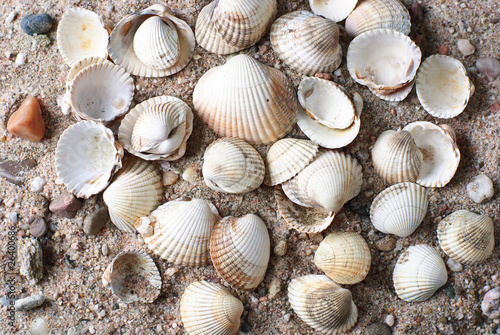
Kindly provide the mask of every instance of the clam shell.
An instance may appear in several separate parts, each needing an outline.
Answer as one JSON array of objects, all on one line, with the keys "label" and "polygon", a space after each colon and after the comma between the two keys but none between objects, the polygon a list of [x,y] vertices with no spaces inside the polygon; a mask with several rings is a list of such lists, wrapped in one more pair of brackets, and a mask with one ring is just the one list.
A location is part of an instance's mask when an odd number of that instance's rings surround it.
[{"label": "clam shell", "polygon": [[89,57],[83,59],[77,63],[73,65],[68,73],[66,81],[66,86],[68,91],[69,89],[72,81],[79,72],[90,65],[100,63],[106,63],[113,64],[104,58],[100,57]]},{"label": "clam shell", "polygon": [[379,89],[374,89],[369,87],[369,90],[375,95],[381,99],[387,101],[393,101],[398,102],[404,100],[409,94],[413,88],[415,84],[414,79],[408,83],[398,88],[393,90]]},{"label": "clam shell", "polygon": [[184,326],[189,334],[196,335],[203,335],[207,334],[216,335],[236,335],[239,330],[241,321],[240,318],[244,309],[242,302],[236,298],[222,285],[205,281],[199,281],[191,284],[187,287],[182,296],[180,303],[180,315]]},{"label": "clam shell", "polygon": [[465,210],[459,210],[447,216],[439,223],[437,231],[440,246],[448,256],[463,264],[472,265],[478,264],[489,258],[493,251],[495,242],[494,239],[494,226],[492,221],[488,216],[478,214]]},{"label": "clam shell", "polygon": [[241,54],[230,59],[225,65],[213,68],[203,75],[196,85],[193,94],[193,102],[195,109],[203,121],[219,135],[225,137],[239,137],[252,144],[266,144],[275,141],[286,134],[293,126],[296,121],[297,103],[293,88],[284,75],[279,71],[260,63],[250,56]]},{"label": "clam shell", "polygon": [[309,0],[309,4],[312,11],[316,14],[337,22],[344,20],[353,10],[359,0]]},{"label": "clam shell", "polygon": [[320,243],[314,258],[315,265],[336,283],[341,284],[352,285],[361,282],[367,275],[371,265],[371,258],[370,251],[366,242],[360,234],[353,232],[339,232],[330,234]]},{"label": "clam shell", "polygon": [[429,202],[428,192],[425,188],[414,183],[405,182],[403,183],[395,184],[378,194],[376,198],[374,199],[370,208],[370,218],[373,225],[376,229],[384,233],[396,235],[400,237],[404,237],[408,236],[414,232],[423,220],[426,214]]},{"label": "clam shell", "polygon": [[306,275],[292,280],[288,287],[288,299],[291,306],[297,315],[306,323],[317,331],[329,334],[335,334],[346,331],[352,328],[357,320],[358,313],[357,308],[352,300],[352,296],[350,291],[339,286],[325,275]]},{"label": "clam shell", "polygon": [[283,15],[272,24],[270,38],[272,48],[285,63],[298,72],[303,74],[312,75],[319,72],[332,72],[339,67],[342,59],[342,50],[339,44],[339,29],[336,23],[330,20],[315,15],[306,11],[297,11]]},{"label": "clam shell", "polygon": [[161,182],[161,174],[157,166],[137,158],[130,157],[124,161],[123,167],[116,175],[112,182],[103,193],[103,199],[107,206],[111,221],[120,229],[127,232],[135,232],[134,223],[140,217],[149,215],[154,209],[160,205],[163,195],[163,190]]},{"label": "clam shell", "polygon": [[393,273],[393,280],[395,289],[398,297],[408,302],[417,302],[426,300],[432,296],[434,292],[447,282],[447,273],[445,264],[435,249],[427,245],[418,245],[410,247],[399,257]]},{"label": "clam shell", "polygon": [[250,145],[243,140],[236,138],[222,138],[210,144],[207,148],[204,155],[204,161],[202,170],[204,179],[207,186],[218,192],[225,192],[235,194],[245,193],[253,190],[259,187],[263,182],[265,171],[264,161],[258,152]]},{"label": "clam shell", "polygon": [[103,285],[108,288],[125,303],[131,303],[137,301],[144,303],[153,303],[160,294],[161,286],[161,277],[159,271],[151,257],[142,251],[134,250],[132,251],[124,251],[117,255],[106,269],[102,278]]},{"label": "clam shell", "polygon": [[77,197],[85,199],[104,190],[109,183],[115,171],[119,170],[122,166],[121,161],[123,154],[123,150],[118,142],[115,141],[112,131],[101,124],[91,121],[82,121],[68,127],[62,134],[57,144],[55,156],[55,166],[58,179],[64,183],[69,192],[73,193]]},{"label": "clam shell", "polygon": [[252,214],[248,214],[240,218],[234,217],[226,217],[220,220],[215,226],[211,237],[210,248],[210,254],[213,264],[219,275],[225,279],[230,285],[243,290],[253,290],[262,282],[268,265],[270,254],[270,242],[268,232],[265,223],[257,216]]}]

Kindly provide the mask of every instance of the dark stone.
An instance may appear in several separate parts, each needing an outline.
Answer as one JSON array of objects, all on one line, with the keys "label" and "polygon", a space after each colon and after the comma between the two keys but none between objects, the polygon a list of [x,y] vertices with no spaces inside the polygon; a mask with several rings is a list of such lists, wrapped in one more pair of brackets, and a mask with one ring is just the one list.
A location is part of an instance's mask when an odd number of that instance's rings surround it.
[{"label": "dark stone", "polygon": [[108,211],[106,207],[101,207],[93,212],[86,216],[83,226],[84,233],[88,235],[95,235],[101,230],[108,220],[109,216]]},{"label": "dark stone", "polygon": [[412,4],[410,8],[410,14],[413,25],[422,21],[424,12],[423,11],[423,7],[420,3],[416,2]]},{"label": "dark stone", "polygon": [[75,216],[76,212],[81,206],[81,202],[74,195],[67,192],[64,192],[54,199],[52,201],[49,206],[49,210],[54,213],[60,216],[68,218],[72,218]]},{"label": "dark stone", "polygon": [[391,329],[387,324],[378,322],[380,323],[374,323],[367,326],[365,332],[366,335],[389,335],[393,334]]},{"label": "dark stone", "polygon": [[44,13],[44,14],[33,15],[29,15],[25,17],[21,20],[21,27],[23,31],[27,34],[32,36],[36,34],[36,35],[43,34],[49,32],[53,24],[53,20],[49,15]]},{"label": "dark stone", "polygon": [[32,236],[39,238],[43,236],[47,233],[48,229],[48,225],[43,217],[37,216],[32,216],[28,221],[30,225],[29,231]]},{"label": "dark stone", "polygon": [[455,297],[455,290],[452,284],[448,283],[447,283],[444,288],[446,294],[450,299],[454,299]]},{"label": "dark stone", "polygon": [[67,267],[74,270],[75,266],[73,259],[72,261],[69,255],[67,253],[65,256],[64,254],[63,260],[66,266]]},{"label": "dark stone", "polygon": [[246,321],[242,321],[240,328],[240,330],[242,333],[246,333],[250,332],[251,328],[251,327]]},{"label": "dark stone", "polygon": [[0,176],[5,178],[8,181],[16,185],[22,185],[23,181],[21,177],[24,172],[32,167],[36,166],[36,162],[31,159],[26,159],[20,162],[4,159],[0,159]]}]

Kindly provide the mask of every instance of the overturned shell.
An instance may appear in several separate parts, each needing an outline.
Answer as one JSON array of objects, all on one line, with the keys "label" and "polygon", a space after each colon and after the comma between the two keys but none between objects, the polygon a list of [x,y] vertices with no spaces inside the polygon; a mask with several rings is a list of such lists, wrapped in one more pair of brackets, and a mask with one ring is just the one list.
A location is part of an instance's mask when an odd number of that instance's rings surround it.
[{"label": "overturned shell", "polygon": [[447,272],[445,264],[435,249],[427,245],[417,245],[410,247],[399,257],[393,273],[393,280],[395,289],[398,297],[408,302],[417,302],[426,300],[432,296],[434,292],[446,283],[447,279]]},{"label": "overturned shell", "polygon": [[316,14],[337,22],[344,20],[353,10],[357,4],[358,0],[308,0],[312,11]]},{"label": "overturned shell", "polygon": [[216,335],[236,335],[239,330],[241,321],[240,318],[244,309],[242,302],[236,298],[222,285],[205,281],[199,281],[191,284],[187,287],[182,296],[180,303],[180,315],[184,326],[189,334],[196,335],[203,335],[207,334]]},{"label": "overturned shell", "polygon": [[373,225],[376,229],[384,233],[393,234],[402,237],[408,236],[414,232],[423,220],[426,214],[429,202],[428,192],[425,188],[414,183],[406,182],[395,184],[378,194],[376,198],[374,199],[370,208],[370,218]]},{"label": "overturned shell", "polygon": [[240,218],[234,217],[226,217],[222,219],[215,225],[210,244],[210,254],[213,264],[217,271],[230,285],[243,290],[252,290],[256,288],[263,279],[268,265],[270,254],[270,242],[268,232],[265,223],[257,216],[252,214],[248,214]]},{"label": "overturned shell", "polygon": [[461,263],[469,265],[473,265],[478,264],[486,260],[492,254],[494,246],[494,226],[492,221],[488,216],[478,214],[465,210],[459,210],[447,216],[439,223],[437,231],[440,246],[448,256]]},{"label": "overturned shell", "polygon": [[328,334],[335,334],[346,331],[352,328],[357,320],[358,313],[357,308],[352,300],[352,296],[350,291],[339,286],[325,275],[307,275],[305,276],[296,278],[291,281],[288,287],[288,299],[291,306],[295,312],[303,321],[316,330]]},{"label": "overturned shell", "polygon": [[371,265],[371,258],[370,251],[366,242],[360,234],[353,232],[339,232],[330,234],[320,243],[314,258],[315,265],[336,283],[341,284],[352,285],[361,282],[367,275]]},{"label": "overturned shell", "polygon": [[135,250],[133,251],[124,251],[117,255],[106,269],[102,278],[103,285],[108,288],[125,303],[131,303],[137,301],[144,303],[153,303],[160,294],[161,284],[161,277],[159,271],[151,257],[141,251]]}]

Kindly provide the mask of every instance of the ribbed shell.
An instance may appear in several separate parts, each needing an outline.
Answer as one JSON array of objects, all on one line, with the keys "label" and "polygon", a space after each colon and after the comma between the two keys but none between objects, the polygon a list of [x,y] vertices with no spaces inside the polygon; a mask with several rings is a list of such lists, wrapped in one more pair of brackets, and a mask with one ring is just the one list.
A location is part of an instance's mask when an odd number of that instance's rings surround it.
[{"label": "ribbed shell", "polygon": [[194,335],[236,335],[239,330],[241,321],[240,318],[244,309],[243,305],[240,300],[236,298],[222,285],[205,281],[199,281],[191,284],[187,287],[182,296],[180,303],[180,315],[184,326],[189,334]]},{"label": "ribbed shell", "polygon": [[89,66],[93,64],[102,63],[106,63],[113,64],[106,59],[101,57],[89,57],[83,59],[77,63],[73,65],[68,73],[66,81],[66,87],[68,91],[74,78],[80,71]]},{"label": "ribbed shell", "polygon": [[215,141],[208,146],[204,155],[204,161],[202,170],[205,183],[212,189],[216,191],[237,194],[245,193],[253,190],[259,187],[263,182],[265,171],[264,161],[258,152],[250,145],[243,140],[236,138],[223,138]]},{"label": "ribbed shell", "polygon": [[423,220],[426,214],[429,202],[428,192],[425,188],[414,183],[406,182],[393,185],[379,193],[372,203],[370,210],[370,218],[373,225],[376,229],[384,233],[393,234],[402,237],[408,236],[414,232]]},{"label": "ribbed shell", "polygon": [[393,280],[395,289],[398,297],[408,302],[418,302],[426,300],[432,296],[434,292],[447,282],[447,270],[444,262],[437,252],[433,247],[424,244],[410,247],[399,257],[393,273]]},{"label": "ribbed shell", "polygon": [[196,85],[193,94],[193,102],[195,109],[203,121],[219,135],[225,137],[239,137],[252,144],[267,144],[277,140],[288,132],[296,121],[297,109],[297,102],[293,87],[281,72],[258,62],[253,57],[241,54],[230,59],[225,65],[213,68],[203,75]]},{"label": "ribbed shell", "polygon": [[111,220],[118,228],[127,232],[135,232],[134,223],[140,217],[149,215],[154,209],[160,205],[163,195],[163,191],[160,172],[157,166],[137,158],[130,157],[124,161],[123,167],[115,177],[110,185],[103,193],[103,199],[107,206]]},{"label": "ribbed shell", "polygon": [[469,265],[476,265],[486,260],[492,254],[494,247],[494,226],[492,221],[488,216],[478,214],[465,210],[459,210],[447,216],[439,223],[437,231],[440,246],[448,256],[461,263]]},{"label": "ribbed shell", "polygon": [[300,319],[316,330],[328,334],[335,334],[346,331],[352,328],[357,320],[358,313],[357,308],[352,300],[352,296],[350,291],[339,286],[325,275],[308,275],[296,278],[291,281],[288,287],[288,298],[291,306]]},{"label": "ribbed shell", "polygon": [[358,0],[309,0],[309,4],[312,11],[316,14],[337,22],[344,20],[353,10],[357,4]]},{"label": "ribbed shell", "polygon": [[314,258],[315,265],[336,283],[341,284],[352,285],[361,282],[367,275],[371,265],[371,255],[367,244],[360,234],[353,232],[336,232],[328,235],[319,245]]},{"label": "ribbed shell", "polygon": [[313,75],[319,72],[332,72],[339,67],[342,59],[342,50],[339,44],[339,29],[336,23],[330,20],[315,15],[306,11],[296,11],[284,15],[277,19],[273,24],[271,28],[270,39],[272,48],[285,63],[298,72],[308,75]]},{"label": "ribbed shell", "polygon": [[257,216],[252,214],[248,214],[240,218],[234,217],[226,217],[220,220],[215,226],[211,237],[210,248],[210,254],[213,264],[217,271],[230,285],[243,290],[252,290],[256,288],[263,279],[267,268],[270,255],[270,242],[268,232],[264,222]]}]

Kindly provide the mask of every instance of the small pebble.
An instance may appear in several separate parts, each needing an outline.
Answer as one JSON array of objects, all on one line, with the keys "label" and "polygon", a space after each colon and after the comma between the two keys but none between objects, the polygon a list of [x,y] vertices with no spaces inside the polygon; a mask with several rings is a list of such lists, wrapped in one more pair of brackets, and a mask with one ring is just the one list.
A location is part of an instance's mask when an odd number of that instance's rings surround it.
[{"label": "small pebble", "polygon": [[173,171],[164,171],[163,174],[162,178],[162,182],[163,186],[169,186],[174,184],[178,179],[178,174]]},{"label": "small pebble", "polygon": [[21,27],[23,31],[27,34],[31,36],[35,35],[44,34],[50,31],[51,27],[52,29],[53,22],[52,18],[47,14],[43,13],[44,14],[30,15],[24,17],[21,21]]},{"label": "small pebble", "polygon": [[16,212],[10,212],[6,214],[7,219],[12,223],[17,223],[18,221],[18,213]]},{"label": "small pebble", "polygon": [[283,317],[283,318],[285,322],[289,322],[291,318],[291,314],[290,313],[286,313]]},{"label": "small pebble", "polygon": [[428,306],[423,306],[422,310],[423,314],[430,314],[432,311],[432,309]]},{"label": "small pebble", "polygon": [[36,98],[32,96],[28,96],[21,105],[10,117],[7,123],[7,130],[12,134],[31,141],[38,141],[42,139],[45,133],[45,126],[41,112],[40,104]]},{"label": "small pebble", "polygon": [[487,292],[484,297],[481,304],[481,309],[485,315],[492,319],[500,319],[500,286]]},{"label": "small pebble", "polygon": [[287,242],[285,239],[282,239],[278,241],[273,250],[274,254],[278,256],[284,256],[287,252],[288,247]]},{"label": "small pebble", "polygon": [[104,243],[101,248],[102,249],[102,253],[105,257],[106,256],[109,254],[109,248],[107,244],[105,243]]},{"label": "small pebble", "polygon": [[187,167],[189,168],[186,168],[182,175],[182,178],[187,181],[191,183],[195,183],[195,181],[197,174],[195,170],[191,167]]},{"label": "small pebble", "polygon": [[445,55],[447,54],[449,50],[448,46],[444,45],[441,45],[438,49],[438,53],[441,55]]},{"label": "small pebble", "polygon": [[102,207],[87,215],[83,224],[83,230],[85,234],[90,235],[96,235],[104,226],[108,220],[109,216],[107,207]]},{"label": "small pebble", "polygon": [[444,315],[440,315],[438,318],[438,322],[441,323],[446,324],[448,321],[446,317]]},{"label": "small pebble", "polygon": [[273,279],[270,283],[268,289],[268,296],[269,300],[270,300],[274,299],[281,289],[281,283],[279,279],[277,278],[273,278]]},{"label": "small pebble", "polygon": [[25,63],[26,58],[24,54],[22,53],[18,53],[16,57],[15,62],[16,65],[24,65]]},{"label": "small pebble", "polygon": [[385,251],[391,251],[395,248],[397,240],[392,236],[388,236],[376,242],[375,241],[375,246],[376,246],[378,250]]},{"label": "small pebble", "polygon": [[21,238],[18,243],[18,259],[20,263],[19,271],[22,276],[26,277],[31,285],[35,285],[43,276],[43,256],[41,244],[36,239],[32,238]]},{"label": "small pebble", "polygon": [[33,216],[27,221],[30,225],[29,231],[32,236],[38,238],[42,237],[47,233],[48,229],[48,225],[43,217],[37,216]]},{"label": "small pebble", "polygon": [[46,180],[42,177],[37,177],[33,179],[30,186],[30,191],[33,192],[40,192],[42,191],[45,184],[46,184]]},{"label": "small pebble", "polygon": [[493,197],[494,193],[494,188],[492,180],[488,176],[481,174],[482,175],[475,176],[472,180],[467,186],[467,194],[470,199],[477,203],[483,203],[489,201]]},{"label": "small pebble", "polygon": [[67,192],[64,192],[58,196],[54,199],[52,201],[49,206],[49,210],[54,213],[60,216],[68,218],[73,218],[76,214],[77,210],[81,208],[81,201],[77,199],[74,195]]},{"label": "small pebble", "polygon": [[474,54],[475,50],[475,48],[468,40],[464,39],[459,39],[457,42],[457,46],[459,50],[462,54],[464,56],[468,56]]},{"label": "small pebble", "polygon": [[172,267],[168,268],[165,272],[165,275],[169,277],[173,276],[175,274],[179,271],[179,269],[174,267]]},{"label": "small pebble", "polygon": [[329,73],[317,73],[316,72],[315,77],[318,78],[331,81],[332,79],[332,75]]},{"label": "small pebble", "polygon": [[497,59],[490,57],[481,57],[483,58],[478,58],[476,61],[476,67],[483,77],[484,77],[490,82],[494,81],[496,78],[500,73],[500,63]]},{"label": "small pebble", "polygon": [[410,14],[412,23],[418,23],[422,21],[424,12],[423,11],[423,7],[420,3],[416,2],[413,2],[410,8]]},{"label": "small pebble", "polygon": [[453,272],[460,272],[463,270],[463,266],[457,261],[452,258],[449,258],[446,263],[447,264],[449,269]]},{"label": "small pebble", "polygon": [[1,159],[0,157],[0,176],[5,178],[8,181],[16,185],[22,185],[23,183],[21,176],[25,168],[31,167],[21,162],[16,162],[16,161]]},{"label": "small pebble", "polygon": [[490,113],[495,114],[500,112],[500,104],[497,100],[497,102],[495,102],[491,105],[489,109]]},{"label": "small pebble", "polygon": [[390,327],[394,326],[395,322],[395,319],[393,315],[392,314],[388,314],[390,315],[387,315],[385,319],[385,323]]},{"label": "small pebble", "polygon": [[10,24],[15,18],[17,14],[18,13],[14,10],[15,11],[10,12],[7,16],[5,20],[5,24]]},{"label": "small pebble", "polygon": [[47,322],[42,318],[38,317],[31,324],[31,335],[48,335],[50,332],[50,328]]},{"label": "small pebble", "polygon": [[251,327],[246,321],[242,321],[241,324],[240,328],[240,332],[245,333],[246,333],[250,332],[251,328]]},{"label": "small pebble", "polygon": [[16,300],[14,306],[17,311],[25,311],[30,310],[42,305],[44,303],[45,299],[46,298],[42,295],[38,294],[34,295],[28,297]]},{"label": "small pebble", "polygon": [[364,334],[367,335],[391,335],[392,333],[391,329],[387,324],[378,322],[379,323],[374,323],[367,326]]}]

